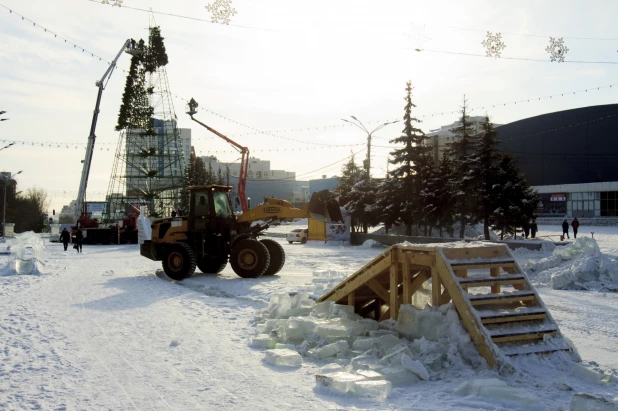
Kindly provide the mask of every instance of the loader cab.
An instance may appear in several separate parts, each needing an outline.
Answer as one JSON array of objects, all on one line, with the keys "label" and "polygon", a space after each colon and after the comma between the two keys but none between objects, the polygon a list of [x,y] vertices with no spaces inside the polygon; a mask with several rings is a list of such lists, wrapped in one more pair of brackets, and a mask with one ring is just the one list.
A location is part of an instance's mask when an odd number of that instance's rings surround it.
[{"label": "loader cab", "polygon": [[229,186],[221,186],[214,185],[208,186],[191,187],[189,190],[191,194],[190,201],[190,207],[189,230],[196,231],[211,230],[216,228],[212,225],[217,222],[234,220],[234,216],[228,194],[231,189]]}]

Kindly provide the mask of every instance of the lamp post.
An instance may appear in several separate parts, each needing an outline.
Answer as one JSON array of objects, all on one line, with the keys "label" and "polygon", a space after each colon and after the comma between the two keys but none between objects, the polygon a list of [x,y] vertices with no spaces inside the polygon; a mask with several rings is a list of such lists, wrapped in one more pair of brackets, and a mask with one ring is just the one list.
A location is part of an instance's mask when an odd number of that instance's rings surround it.
[{"label": "lamp post", "polygon": [[5,242],[6,228],[5,222],[6,216],[6,194],[8,181],[12,180],[15,176],[21,173],[23,171],[18,172],[8,177],[4,177],[4,198],[3,207],[2,234],[2,240],[3,244]]},{"label": "lamp post", "polygon": [[351,116],[352,121],[345,119],[341,119],[341,120],[354,125],[360,129],[367,133],[367,157],[365,166],[368,179],[371,179],[370,168],[371,170],[371,142],[372,134],[377,131],[388,125],[393,124],[398,122],[399,120],[388,122],[381,124],[370,132],[355,116]]}]

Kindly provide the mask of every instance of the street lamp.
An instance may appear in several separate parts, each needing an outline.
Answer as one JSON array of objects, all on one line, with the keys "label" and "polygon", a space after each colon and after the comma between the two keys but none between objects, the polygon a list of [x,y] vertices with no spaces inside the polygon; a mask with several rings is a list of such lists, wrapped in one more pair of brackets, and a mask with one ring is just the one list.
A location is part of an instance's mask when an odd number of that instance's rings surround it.
[{"label": "street lamp", "polygon": [[351,121],[342,118],[341,120],[354,125],[360,129],[367,133],[367,149],[366,170],[368,179],[371,179],[370,171],[371,167],[371,138],[373,133],[379,130],[388,125],[393,124],[398,122],[399,120],[388,122],[381,124],[370,132],[354,115],[350,117],[355,121]]},{"label": "street lamp", "polygon": [[20,171],[16,173],[3,178],[4,182],[4,198],[2,228],[2,240],[3,244],[5,242],[6,228],[5,222],[6,216],[6,194],[8,181],[12,180],[15,176],[21,173],[23,171]]}]

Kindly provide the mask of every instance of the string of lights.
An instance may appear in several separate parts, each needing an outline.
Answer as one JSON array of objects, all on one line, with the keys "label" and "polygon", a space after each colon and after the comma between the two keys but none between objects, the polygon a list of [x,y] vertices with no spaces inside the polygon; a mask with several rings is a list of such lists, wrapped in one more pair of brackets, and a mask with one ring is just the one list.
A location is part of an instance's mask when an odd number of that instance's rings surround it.
[{"label": "string of lights", "polygon": [[[334,147],[350,147],[359,146],[365,143],[350,144],[348,145],[338,145],[305,141],[282,136],[280,133],[311,131],[334,129],[350,126],[349,123],[296,128],[279,129],[277,132],[261,130],[230,118],[206,108],[200,107],[198,109],[216,116],[229,122],[248,129],[253,133],[236,134],[232,134],[231,137],[239,137],[257,134],[267,135],[299,143],[311,145],[320,145]],[[535,102],[582,93],[610,88],[618,86],[618,83],[595,87],[579,90],[556,93],[551,95],[529,98],[513,101],[489,104],[470,108],[470,111],[511,106],[524,103]],[[70,45],[75,49],[91,55],[92,58],[96,58],[108,64],[112,63],[81,46],[52,31],[28,18],[16,12],[1,3],[0,6],[19,17],[23,20],[51,35],[60,40]],[[424,114],[417,117],[422,118],[427,118],[455,114],[460,112],[456,110]],[[373,120],[365,122],[365,124],[373,124],[389,122],[393,120]],[[173,93],[169,93],[175,98],[185,103],[189,100]],[[128,73],[125,69],[119,69],[124,73]],[[487,57],[483,55],[476,56]]]},{"label": "string of lights", "polygon": [[[188,16],[164,12],[155,11],[151,9],[144,9],[133,7],[127,6],[123,4],[118,8],[128,9],[136,11],[145,12],[152,14],[156,14],[161,15],[183,19],[204,22],[209,23],[216,24],[220,25],[220,23],[214,21],[193,16]],[[282,31],[249,26],[230,24],[226,24],[226,26],[236,27],[240,28],[256,30],[279,33],[292,34]],[[114,8],[114,4],[107,4],[102,1],[98,0],[87,0],[91,2],[109,6]]]},{"label": "string of lights", "polygon": [[[443,54],[457,55],[473,57],[480,57],[490,59],[516,60],[521,61],[543,62],[547,63],[551,63],[551,61],[547,59],[530,58],[518,57],[498,56],[492,55],[493,56],[488,56],[484,54],[479,54],[462,52],[442,50],[424,49],[418,48],[414,50],[417,52],[423,52]],[[561,60],[561,62],[566,63],[589,64],[602,64],[617,65],[618,61],[594,61],[572,60]]]},{"label": "string of lights", "polygon": [[[562,38],[570,40],[584,40],[607,41],[618,41],[618,38],[609,38],[587,37],[576,37],[562,36]],[[500,32],[503,34],[508,35],[529,37],[544,38],[550,38],[553,36],[544,35],[523,33],[509,32]],[[491,30],[481,29],[468,28],[453,26],[442,26],[442,28],[450,29],[454,30],[471,31],[486,33]]]},{"label": "string of lights", "polygon": [[[5,143],[3,142],[12,143],[17,146],[21,145],[22,146],[53,148],[70,149],[76,149],[85,147],[88,143],[60,143],[56,142],[36,141],[13,140],[7,139],[0,139],[0,142]],[[104,151],[109,151],[112,146],[116,146],[116,143],[99,142],[97,145],[110,146],[106,148],[100,147],[95,148],[95,150]]]}]

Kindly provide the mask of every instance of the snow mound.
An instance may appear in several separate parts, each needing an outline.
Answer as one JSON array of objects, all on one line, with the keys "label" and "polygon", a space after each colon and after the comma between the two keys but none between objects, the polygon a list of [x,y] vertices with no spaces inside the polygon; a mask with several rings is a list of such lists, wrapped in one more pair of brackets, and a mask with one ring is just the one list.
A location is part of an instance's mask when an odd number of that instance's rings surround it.
[{"label": "snow mound", "polygon": [[555,248],[551,256],[535,261],[530,260],[525,264],[524,268],[534,282],[550,286],[554,289],[570,289],[604,291],[618,291],[618,262],[602,254],[596,241],[589,237],[581,237],[571,244]]},{"label": "snow mound", "polygon": [[[411,236],[452,238],[456,239],[459,238],[460,227],[460,223],[454,223],[453,228],[452,235],[443,229],[442,234],[438,228],[433,228],[430,233],[425,233],[424,227],[412,226]],[[474,226],[467,225],[463,236],[468,239],[475,239],[484,240],[483,225],[472,225]],[[397,235],[406,235],[406,230],[405,226],[395,226],[388,229],[388,234]],[[387,234],[385,228],[383,226],[371,234]],[[500,239],[494,232],[490,230],[490,239],[495,240]]]},{"label": "snow mound", "polygon": [[45,265],[47,258],[46,248],[44,243],[40,236],[31,231],[15,235],[16,241],[12,245],[10,249],[11,252],[7,266],[0,271],[0,275],[10,275],[21,274],[23,275],[40,274],[39,265]]},{"label": "snow mound", "polygon": [[498,403],[502,403],[506,406],[514,404],[523,407],[531,406],[540,402],[540,399],[534,395],[520,388],[512,387],[508,386],[504,381],[493,378],[487,379],[477,379],[465,382],[460,385],[455,392],[455,394],[466,396],[472,395],[491,399],[493,405],[497,405]]},{"label": "snow mound", "polygon": [[368,239],[360,246],[363,248],[378,248],[383,247],[385,246],[375,240],[369,239]]},{"label": "snow mound", "polygon": [[410,305],[402,305],[398,321],[387,321],[379,322],[356,315],[352,306],[340,305],[330,301],[317,303],[310,299],[307,291],[291,297],[284,293],[273,294],[267,308],[258,312],[255,321],[257,332],[251,343],[254,348],[267,349],[265,362],[273,365],[296,366],[303,363],[292,352],[298,353],[306,361],[313,361],[322,367],[316,377],[316,389],[339,394],[378,397],[386,397],[392,387],[407,386],[423,380],[437,380],[445,378],[453,373],[473,373],[480,369],[487,369],[487,364],[479,354],[470,337],[463,327],[454,306],[448,304],[437,308],[427,307],[422,310]]}]

